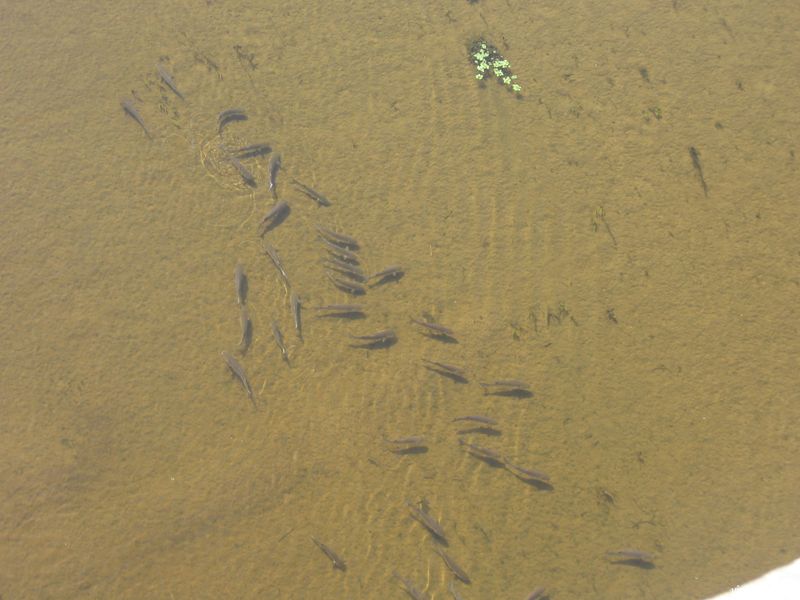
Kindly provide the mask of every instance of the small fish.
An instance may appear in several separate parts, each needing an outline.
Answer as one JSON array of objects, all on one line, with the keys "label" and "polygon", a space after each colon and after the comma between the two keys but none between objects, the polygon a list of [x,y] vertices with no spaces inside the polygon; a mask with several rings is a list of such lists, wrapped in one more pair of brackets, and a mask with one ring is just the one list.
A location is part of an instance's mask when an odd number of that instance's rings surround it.
[{"label": "small fish", "polygon": [[550,478],[546,473],[533,469],[526,469],[512,463],[507,459],[502,460],[507,470],[516,476],[522,479],[533,480],[548,484],[550,483]]},{"label": "small fish", "polygon": [[474,422],[490,426],[497,426],[497,421],[491,418],[483,416],[477,415],[469,415],[467,416],[463,416],[452,419],[452,422],[458,422],[465,421]]},{"label": "small fish", "polygon": [[237,377],[245,390],[248,396],[253,404],[254,408],[257,408],[254,391],[251,386],[242,366],[232,355],[225,351],[224,350],[221,354],[231,372]]},{"label": "small fish", "polygon": [[272,323],[272,329],[273,335],[278,346],[281,352],[283,360],[289,365],[289,360],[288,353],[287,349],[285,345],[283,335],[276,320],[274,321]]},{"label": "small fish", "polygon": [[467,452],[478,458],[482,459],[491,463],[504,464],[504,459],[499,453],[493,450],[467,442],[459,438],[459,444],[466,447]]},{"label": "small fish", "polygon": [[125,113],[135,120],[141,127],[144,131],[148,138],[152,140],[152,137],[141,116],[133,104],[133,100],[128,99],[121,100],[121,105]]},{"label": "small fish", "polygon": [[232,152],[238,159],[243,159],[266,155],[271,152],[271,145],[263,143],[246,146],[235,150]]},{"label": "small fish", "polygon": [[319,225],[315,225],[316,229],[321,236],[332,243],[347,249],[354,250],[358,250],[360,246],[357,240],[356,240],[350,236],[325,228]]},{"label": "small fish", "polygon": [[329,253],[341,260],[356,265],[360,263],[357,255],[351,251],[336,245],[324,238],[320,238]]},{"label": "small fish", "polygon": [[693,166],[696,173],[699,179],[704,192],[704,196],[708,197],[708,188],[705,180],[698,150],[694,147],[692,145],[689,149],[689,153],[692,160]]},{"label": "small fish", "polygon": [[311,539],[326,555],[332,562],[334,569],[338,569],[344,571],[347,569],[345,562],[329,547],[312,536]]},{"label": "small fish", "polygon": [[280,170],[282,162],[280,153],[275,153],[270,158],[268,167],[269,177],[269,190],[273,198],[277,200],[277,193],[276,180],[279,169]]},{"label": "small fish", "polygon": [[289,205],[283,201],[278,201],[273,206],[262,219],[259,225],[258,234],[262,237],[271,230],[278,226],[283,221],[290,210]]},{"label": "small fish", "polygon": [[470,584],[471,580],[462,568],[444,551],[439,548],[434,548],[434,551],[442,558],[446,565],[457,578],[466,584]]},{"label": "small fish", "polygon": [[257,182],[254,176],[250,170],[245,167],[243,163],[233,156],[227,156],[228,160],[236,169],[239,173],[244,183],[250,187],[257,187]]},{"label": "small fish", "polygon": [[546,597],[546,593],[545,588],[540,586],[534,589],[526,598],[526,600],[542,600]]},{"label": "small fish", "polygon": [[401,576],[396,571],[393,572],[393,576],[400,581],[408,595],[415,600],[429,600],[430,596],[426,593],[417,589],[413,583],[408,579]]},{"label": "small fish", "polygon": [[248,289],[248,279],[241,264],[237,264],[235,270],[235,286],[237,299],[237,303],[240,305],[245,305]]},{"label": "small fish", "polygon": [[243,109],[237,108],[233,108],[221,112],[218,117],[218,132],[221,137],[223,129],[230,122],[246,120],[248,118]]},{"label": "small fish", "polygon": [[319,316],[330,318],[338,317],[347,318],[363,318],[364,314],[365,314],[363,306],[352,304],[336,304],[319,307],[314,307],[315,310],[325,313]]},{"label": "small fish", "polygon": [[293,317],[295,329],[301,342],[303,341],[302,328],[301,313],[302,303],[298,296],[293,291],[290,296],[290,300],[291,310]]},{"label": "small fish", "polygon": [[387,329],[376,333],[365,335],[349,335],[352,339],[365,341],[376,342],[397,341],[397,334],[392,329]]},{"label": "small fish", "polygon": [[344,275],[349,278],[359,283],[365,283],[367,279],[364,275],[361,269],[356,266],[332,258],[323,262],[323,265],[326,269],[334,271]]},{"label": "small fish", "polygon": [[510,380],[498,380],[490,382],[481,382],[480,385],[485,388],[495,388],[499,387],[512,389],[529,391],[532,388],[529,384],[520,380],[508,379]]},{"label": "small fish", "polygon": [[185,99],[181,92],[178,89],[172,76],[161,64],[157,64],[156,67],[159,75],[162,80],[180,99],[185,101]]},{"label": "small fish", "polygon": [[426,359],[421,359],[427,369],[448,377],[458,382],[462,382],[463,383],[467,381],[466,373],[463,368],[450,364],[433,361]]},{"label": "small fish", "polygon": [[364,295],[366,292],[366,288],[362,285],[354,281],[347,281],[333,276],[326,271],[326,275],[336,288],[349,294],[356,296]]},{"label": "small fish", "polygon": [[278,270],[287,285],[289,285],[289,279],[282,262],[279,257],[275,248],[266,243],[262,246],[265,253],[272,261],[275,266]]},{"label": "small fish", "polygon": [[417,507],[406,500],[406,504],[410,511],[412,516],[424,526],[437,538],[444,541],[446,538],[445,533],[440,523],[421,506]]},{"label": "small fish", "polygon": [[412,318],[411,321],[416,324],[426,329],[435,336],[444,336],[450,338],[455,339],[455,334],[453,330],[449,328],[434,322]]},{"label": "small fish", "polygon": [[331,202],[325,197],[309,187],[301,183],[295,179],[292,179],[292,182],[304,193],[309,197],[320,205],[326,207],[331,205]]},{"label": "small fish", "polygon": [[238,349],[241,354],[245,354],[249,348],[252,341],[252,334],[253,326],[246,306],[241,306],[240,315],[241,337]]},{"label": "small fish", "polygon": [[404,276],[405,272],[402,267],[395,265],[386,268],[374,274],[370,275],[369,280],[376,280],[372,285],[379,285],[391,281],[396,281],[400,279]]},{"label": "small fish", "polygon": [[622,550],[610,551],[605,554],[611,561],[635,566],[654,567],[654,556],[649,553],[635,549],[620,549]]}]

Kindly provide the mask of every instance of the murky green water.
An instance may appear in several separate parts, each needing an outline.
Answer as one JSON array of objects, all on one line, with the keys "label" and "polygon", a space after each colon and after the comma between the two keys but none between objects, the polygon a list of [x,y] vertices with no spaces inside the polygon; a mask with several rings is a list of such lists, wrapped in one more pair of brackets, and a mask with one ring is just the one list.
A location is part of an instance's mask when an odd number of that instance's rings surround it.
[{"label": "murky green water", "polygon": [[[535,3],[497,0],[433,2],[141,2],[115,6],[88,2],[62,4],[2,1],[0,296],[2,310],[0,456],[0,592],[3,598],[403,598],[395,571],[437,599],[447,598],[451,574],[434,550],[438,545],[405,506],[424,498],[447,534],[447,550],[473,581],[456,587],[465,599],[522,598],[541,585],[555,598],[703,598],[791,560],[800,553],[798,435],[798,183],[796,154],[800,10],[791,3]],[[231,147],[266,141],[284,156],[277,190],[292,214],[268,236],[305,306],[303,344],[293,330],[287,291],[260,246],[257,223],[273,202],[266,190],[267,157],[247,160],[260,184],[250,191],[220,154],[217,114],[235,106],[247,110],[248,120],[227,125],[222,140]],[[366,271],[402,264],[405,278],[368,289],[363,320],[317,319],[311,306],[354,301],[325,279],[316,223],[357,237]],[[453,418],[473,413],[498,419],[500,435],[471,432],[461,438],[550,475],[551,488],[533,486],[464,452]],[[257,411],[227,371],[219,352],[235,350],[241,333],[232,275],[238,261],[249,275],[254,344],[241,360],[257,393]],[[494,82],[479,86],[465,48],[480,35],[498,46],[517,73],[524,95],[519,100]],[[479,381],[520,378],[533,386],[532,398],[484,395]],[[457,332],[458,344],[426,338],[410,320],[426,313]],[[394,328],[399,343],[376,351],[353,348],[350,336]],[[610,563],[605,553],[631,547],[655,555],[652,569]],[[427,452],[403,455],[389,452],[382,438],[425,435]],[[468,383],[454,382],[424,368],[422,358],[465,368]],[[334,205],[320,208],[289,184],[292,176],[324,193]],[[153,140],[119,107],[121,98],[133,98]],[[269,327],[274,319],[285,335],[291,365],[283,363]],[[173,74],[185,103],[156,79],[158,62]],[[332,547],[348,565],[335,571],[310,536]],[[689,154],[692,146],[699,153],[707,196]]]}]

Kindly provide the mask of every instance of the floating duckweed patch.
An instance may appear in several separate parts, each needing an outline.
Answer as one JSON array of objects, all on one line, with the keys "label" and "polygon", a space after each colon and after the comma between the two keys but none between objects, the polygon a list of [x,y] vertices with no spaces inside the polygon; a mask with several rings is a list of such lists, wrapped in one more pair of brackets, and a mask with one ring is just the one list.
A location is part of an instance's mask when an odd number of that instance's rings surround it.
[{"label": "floating duckweed patch", "polygon": [[483,39],[479,39],[471,43],[469,50],[471,59],[477,68],[476,79],[481,80],[489,78],[493,75],[503,84],[516,93],[521,92],[521,86],[516,82],[517,76],[512,73],[509,61],[504,58],[496,47]]}]

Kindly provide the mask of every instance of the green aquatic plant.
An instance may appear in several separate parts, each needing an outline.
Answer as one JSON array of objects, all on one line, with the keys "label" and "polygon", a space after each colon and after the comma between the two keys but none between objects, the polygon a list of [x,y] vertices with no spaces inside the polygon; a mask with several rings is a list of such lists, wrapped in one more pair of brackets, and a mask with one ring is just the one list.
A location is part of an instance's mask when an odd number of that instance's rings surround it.
[{"label": "green aquatic plant", "polygon": [[498,81],[516,93],[520,93],[522,87],[516,82],[517,76],[512,73],[509,61],[504,58],[496,47],[483,39],[479,39],[472,42],[469,48],[470,58],[475,65],[477,70],[475,77],[479,80],[484,80],[494,75]]}]

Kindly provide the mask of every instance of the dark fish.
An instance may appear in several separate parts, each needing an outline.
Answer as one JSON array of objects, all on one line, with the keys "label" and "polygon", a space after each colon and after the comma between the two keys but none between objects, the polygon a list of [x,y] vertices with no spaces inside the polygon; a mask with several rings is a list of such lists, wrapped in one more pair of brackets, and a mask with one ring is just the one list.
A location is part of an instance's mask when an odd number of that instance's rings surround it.
[{"label": "dark fish", "polygon": [[242,306],[240,312],[241,337],[238,349],[241,354],[245,354],[249,348],[252,341],[252,334],[253,326],[246,306]]},{"label": "dark fish", "polygon": [[394,265],[382,270],[370,276],[368,280],[375,280],[374,285],[379,285],[389,281],[401,279],[405,273],[402,267]]},{"label": "dark fish", "polygon": [[251,171],[244,166],[236,157],[232,156],[228,156],[228,161],[236,168],[245,184],[251,187],[257,187],[257,182],[254,176]]},{"label": "dark fish", "polygon": [[325,197],[309,187],[308,187],[294,179],[291,181],[304,193],[313,200],[317,202],[320,206],[324,206],[326,207],[331,205],[331,202]]},{"label": "dark fish", "polygon": [[240,306],[245,304],[248,290],[248,279],[241,264],[237,264],[235,271],[235,285],[237,298],[237,302]]},{"label": "dark fish", "polygon": [[412,318],[411,321],[416,324],[426,329],[434,335],[437,336],[444,336],[455,339],[455,334],[453,330],[449,328],[434,322]]},{"label": "dark fish", "polygon": [[314,310],[324,312],[319,317],[332,318],[363,318],[365,314],[363,306],[359,305],[343,304],[337,304],[318,307],[314,307]]},{"label": "dark fish", "polygon": [[423,444],[425,440],[424,436],[409,436],[407,437],[391,439],[384,437],[384,441],[390,444],[401,445],[419,445]]},{"label": "dark fish", "polygon": [[425,444],[425,438],[422,436],[410,436],[402,438],[389,439],[384,436],[384,442],[390,446],[389,451],[399,455],[418,454],[427,451],[427,447]]},{"label": "dark fish", "polygon": [[271,146],[262,142],[261,144],[255,144],[233,150],[233,154],[239,159],[243,159],[266,155],[271,152]]},{"label": "dark fish", "polygon": [[499,453],[493,450],[467,442],[459,438],[459,444],[466,447],[467,451],[474,456],[494,464],[500,465],[504,464],[504,459]]},{"label": "dark fish", "polygon": [[275,266],[278,270],[287,285],[289,285],[289,280],[282,262],[279,257],[276,250],[270,245],[265,243],[263,247],[265,253],[272,261]]},{"label": "dark fish", "polygon": [[514,475],[523,479],[533,480],[549,484],[550,482],[550,478],[546,473],[533,469],[526,469],[512,463],[504,458],[502,461],[507,469]]},{"label": "dark fish", "polygon": [[229,122],[237,121],[248,120],[244,110],[239,108],[233,108],[221,112],[218,117],[218,132],[221,137],[223,129]]},{"label": "dark fish", "polygon": [[121,105],[125,113],[135,120],[142,128],[149,139],[153,139],[141,116],[133,104],[132,100],[128,99],[121,100]]},{"label": "dark fish", "polygon": [[257,408],[254,391],[251,386],[242,366],[232,355],[225,351],[224,350],[221,354],[230,370],[239,380],[253,404],[254,408]]},{"label": "dark fish", "polygon": [[335,312],[363,312],[363,306],[354,304],[334,304],[317,307],[313,307],[314,310],[322,311]]},{"label": "dark fish", "polygon": [[271,326],[274,337],[277,344],[281,352],[283,360],[288,364],[289,362],[288,352],[284,342],[283,334],[282,333],[277,322],[278,321],[273,321]]},{"label": "dark fish", "polygon": [[622,550],[610,551],[605,554],[611,561],[635,566],[648,567],[654,566],[654,556],[649,553],[635,549],[620,549]]},{"label": "dark fish", "polygon": [[279,169],[280,170],[282,162],[280,153],[275,153],[270,158],[268,167],[269,175],[269,190],[273,198],[277,200],[277,195],[276,180]]},{"label": "dark fish", "polygon": [[406,504],[411,512],[411,515],[430,531],[435,537],[445,542],[446,537],[443,529],[439,522],[422,507],[423,506],[417,507],[406,500]]},{"label": "dark fish", "polygon": [[464,421],[475,422],[490,426],[497,426],[497,421],[491,418],[483,416],[475,415],[469,415],[467,416],[457,417],[451,420],[453,422],[457,422]]},{"label": "dark fish", "polygon": [[279,225],[283,221],[290,210],[289,205],[283,201],[278,201],[273,206],[262,219],[259,225],[258,234],[263,237],[267,233]]},{"label": "dark fish", "polygon": [[518,380],[508,379],[510,380],[498,380],[491,382],[481,382],[480,385],[485,388],[496,388],[498,387],[512,389],[529,391],[531,387],[528,383]]},{"label": "dark fish", "polygon": [[156,67],[159,75],[162,80],[180,99],[185,101],[185,99],[181,92],[178,90],[174,80],[170,73],[160,64],[157,64]]},{"label": "dark fish", "polygon": [[466,372],[460,367],[450,364],[433,361],[426,359],[421,360],[426,368],[439,374],[448,377],[456,382],[465,383],[467,382]]},{"label": "dark fish", "polygon": [[340,273],[353,280],[360,283],[364,283],[367,279],[361,270],[361,269],[354,265],[332,258],[323,262],[324,268]]},{"label": "dark fish", "polygon": [[360,246],[357,240],[348,235],[336,232],[318,225],[315,226],[320,235],[328,241],[339,246],[352,250],[358,250]]},{"label": "dark fish", "polygon": [[415,600],[429,600],[430,596],[426,593],[417,589],[413,583],[408,579],[401,576],[396,571],[393,572],[393,576],[400,581],[408,595]]},{"label": "dark fish", "polygon": [[357,255],[349,250],[336,245],[324,238],[320,238],[329,253],[341,260],[356,265],[360,263]]},{"label": "dark fish", "polygon": [[350,335],[351,339],[359,340],[375,342],[380,341],[397,340],[397,335],[393,330],[390,329],[367,335]]},{"label": "dark fish", "polygon": [[302,303],[298,296],[293,291],[290,296],[290,303],[295,327],[298,337],[302,343],[303,340],[302,331],[301,311]]},{"label": "dark fish", "polygon": [[331,282],[340,290],[352,295],[358,296],[366,293],[364,286],[354,281],[347,281],[334,277],[329,273],[326,272],[326,275]]},{"label": "dark fish", "polygon": [[444,561],[446,565],[457,578],[466,584],[470,584],[471,580],[462,568],[445,552],[439,548],[434,548],[434,550]]},{"label": "dark fish", "polygon": [[484,395],[508,396],[513,397],[524,398],[533,396],[530,385],[525,382],[518,380],[508,379],[510,380],[499,380],[491,382],[481,382],[480,384],[484,390]]},{"label": "dark fish", "polygon": [[704,196],[708,197],[708,188],[705,180],[698,150],[694,146],[689,147],[689,151],[692,161],[694,169],[699,179],[704,192]]},{"label": "dark fish", "polygon": [[347,567],[343,560],[329,547],[312,536],[311,538],[314,543],[320,548],[333,563],[333,568],[338,569],[345,571]]}]

